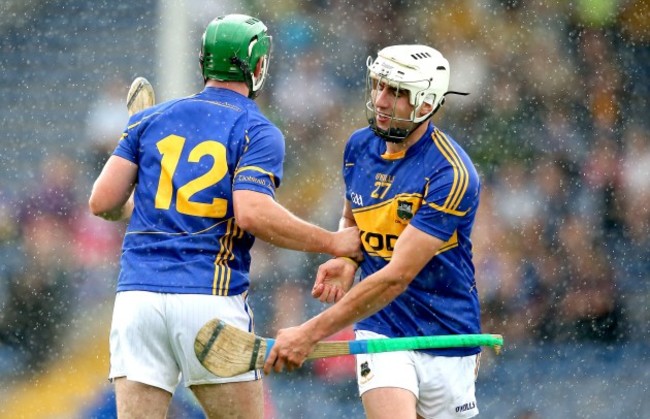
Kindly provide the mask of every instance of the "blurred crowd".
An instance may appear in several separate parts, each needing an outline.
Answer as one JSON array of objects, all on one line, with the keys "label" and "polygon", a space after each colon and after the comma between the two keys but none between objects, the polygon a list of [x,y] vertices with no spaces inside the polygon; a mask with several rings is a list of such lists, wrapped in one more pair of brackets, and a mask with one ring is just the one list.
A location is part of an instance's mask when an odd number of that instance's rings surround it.
[{"label": "blurred crowd", "polygon": [[[648,341],[650,289],[650,121],[648,114],[650,67],[650,14],[647,0],[621,0],[529,2],[521,0],[376,1],[366,6],[343,0],[295,1],[283,0],[266,9],[261,1],[232,2],[233,11],[256,13],[269,27],[275,41],[269,83],[259,99],[260,106],[285,133],[287,148],[285,175],[277,199],[298,215],[332,230],[336,228],[344,200],[340,167],[344,142],[352,131],[364,125],[365,59],[390,43],[426,43],[440,50],[451,61],[451,89],[470,92],[468,97],[451,96],[433,121],[465,147],[474,160],[483,180],[481,205],[473,239],[477,277],[485,331],[505,334],[509,345],[526,345],[541,342],[604,342]],[[113,79],[87,112],[86,144],[77,155],[51,153],[20,190],[0,192],[0,373],[9,375],[26,367],[35,371],[58,354],[75,323],[92,315],[98,305],[111,305],[124,226],[92,218],[85,207],[91,184],[116,142],[127,119],[123,100],[130,80]],[[254,247],[251,297],[259,333],[271,336],[278,328],[298,323],[325,307],[308,296],[321,256],[279,250],[260,242]],[[349,365],[315,363],[314,372],[335,382],[338,371],[349,378]],[[201,87],[197,68],[197,91]]]},{"label": "blurred crowd", "polygon": [[[484,330],[506,334],[511,344],[530,344],[541,341],[562,342],[648,340],[650,286],[650,125],[647,116],[648,81],[650,77],[650,14],[647,1],[526,2],[497,0],[490,2],[459,1],[437,2],[430,9],[418,1],[377,2],[370,8],[347,10],[343,1],[312,2],[310,7],[294,9],[275,24],[277,44],[290,59],[275,60],[274,81],[268,107],[287,135],[286,187],[280,189],[280,199],[301,215],[333,228],[342,208],[342,182],[339,174],[343,144],[352,130],[364,125],[364,58],[388,44],[419,42],[437,47],[450,61],[452,72],[450,89],[471,92],[466,98],[451,96],[433,121],[468,149],[483,179],[483,196],[473,239],[477,280],[483,306]],[[258,293],[277,292],[267,300],[276,316],[269,332],[280,326],[294,323],[323,307],[310,303],[308,294],[318,258],[308,258],[265,247],[258,258]]]}]

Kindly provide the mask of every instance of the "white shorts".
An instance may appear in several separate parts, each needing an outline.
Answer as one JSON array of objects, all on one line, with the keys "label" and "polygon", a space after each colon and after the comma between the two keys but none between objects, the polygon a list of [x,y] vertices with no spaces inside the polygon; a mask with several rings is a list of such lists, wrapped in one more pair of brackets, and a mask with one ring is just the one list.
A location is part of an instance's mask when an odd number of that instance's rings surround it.
[{"label": "white shorts", "polygon": [[252,329],[252,313],[247,303],[246,293],[235,296],[219,296],[188,294],[169,294],[140,291],[117,292],[114,308],[110,336],[110,366],[109,379],[121,377],[160,388],[172,393],[178,385],[182,375],[185,386],[260,380],[260,371],[251,371],[244,374],[229,378],[218,377],[212,374],[199,363],[194,351],[195,337],[200,328],[208,321],[216,317],[230,324],[247,331]]},{"label": "white shorts", "polygon": [[[475,394],[475,382],[478,371],[480,355],[453,357],[434,356],[416,351],[401,351],[370,354],[360,354],[356,356],[357,368],[357,379],[360,395],[374,388],[395,387],[405,389],[413,393],[417,397],[416,411],[421,417],[438,419],[455,418],[468,418],[478,415],[478,411]],[[358,330],[355,339],[366,339],[385,338],[387,337],[370,331]]]}]

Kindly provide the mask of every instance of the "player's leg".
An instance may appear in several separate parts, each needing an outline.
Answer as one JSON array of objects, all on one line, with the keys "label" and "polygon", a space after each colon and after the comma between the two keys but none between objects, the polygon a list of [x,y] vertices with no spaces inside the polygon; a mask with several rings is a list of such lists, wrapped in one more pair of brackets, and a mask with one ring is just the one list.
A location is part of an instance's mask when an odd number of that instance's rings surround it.
[{"label": "player's leg", "polygon": [[370,390],[363,393],[362,400],[367,419],[373,419],[416,418],[415,403],[416,405],[416,397],[411,391],[395,387],[383,387]]},{"label": "player's leg", "polygon": [[153,419],[165,419],[172,395],[172,394],[162,389],[126,379],[122,377],[114,379],[118,419],[122,419],[141,418],[145,417]]},{"label": "player's leg", "polygon": [[243,418],[263,418],[264,414],[263,389],[262,380],[253,381],[221,384],[193,385],[190,388],[200,403],[209,419],[238,417]]},{"label": "player's leg", "polygon": [[143,417],[165,417],[173,392],[180,381],[180,371],[169,341],[164,313],[165,294],[137,291],[119,292],[116,297],[111,327],[110,344],[110,366],[109,378],[115,382],[116,400],[120,419]]},{"label": "player's leg", "polygon": [[252,313],[246,301],[246,295],[230,296],[195,295],[183,295],[177,294],[168,296],[168,313],[174,313],[173,318],[170,314],[168,325],[170,336],[173,336],[172,345],[182,372],[184,384],[191,389],[199,401],[208,417],[213,418],[223,417],[262,418],[264,402],[260,371],[252,371],[233,377],[225,378],[216,376],[201,365],[194,352],[194,342],[199,329],[207,322],[215,318],[249,332],[252,325]]},{"label": "player's leg", "polygon": [[[384,419],[399,418],[416,419],[416,406],[418,390],[418,380],[412,359],[412,352],[403,351],[372,354],[363,354],[357,355],[357,380],[363,405],[368,419]],[[356,331],[356,339],[363,339],[385,338],[386,336],[367,331]]]},{"label": "player's leg", "polygon": [[443,419],[470,418],[479,414],[475,393],[475,382],[478,371],[479,356],[475,355],[460,357],[452,357],[432,356],[421,353],[415,353],[414,358],[420,381],[418,402],[416,408],[419,415],[426,418],[434,417]]}]

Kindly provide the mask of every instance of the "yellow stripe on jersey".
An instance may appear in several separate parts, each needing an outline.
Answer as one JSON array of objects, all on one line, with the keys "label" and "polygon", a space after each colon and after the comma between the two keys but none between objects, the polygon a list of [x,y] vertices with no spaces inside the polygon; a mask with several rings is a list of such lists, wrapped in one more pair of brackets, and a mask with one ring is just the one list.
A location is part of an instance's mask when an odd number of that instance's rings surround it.
[{"label": "yellow stripe on jersey", "polygon": [[[442,206],[446,212],[457,210],[467,190],[469,182],[469,175],[466,167],[460,158],[444,133],[436,129],[432,135],[433,141],[443,155],[448,161],[452,167],[454,172],[454,180],[448,197]],[[442,207],[438,207],[433,207],[437,209]]]},{"label": "yellow stripe on jersey", "polygon": [[[364,207],[353,209],[353,213],[359,213],[369,211],[375,211],[379,208],[392,204],[394,199],[395,199],[402,196],[403,195],[398,195],[386,201],[381,202],[376,204]],[[412,194],[417,197],[421,199],[421,195],[417,194]]]},{"label": "yellow stripe on jersey", "polygon": [[434,203],[427,203],[430,207],[435,209],[438,211],[457,216],[462,216],[466,215],[468,211],[461,211],[453,210],[443,207],[439,206]]},{"label": "yellow stripe on jersey", "polygon": [[220,296],[228,296],[228,288],[223,284],[229,283],[232,270],[225,264],[217,265],[215,272],[215,277],[218,277],[218,287],[214,288],[212,294]]},{"label": "yellow stripe on jersey", "polygon": [[245,135],[245,144],[243,152],[246,153],[248,149],[250,143],[250,139],[247,133]]},{"label": "yellow stripe on jersey", "polygon": [[265,174],[269,176],[273,184],[275,184],[274,176],[273,173],[267,171],[255,166],[243,166],[245,167],[238,168],[235,172],[233,176],[233,177],[240,173],[240,172],[250,170],[259,172]]},{"label": "yellow stripe on jersey", "polygon": [[222,287],[222,295],[228,295],[228,293],[232,271],[230,267],[227,264],[227,262],[235,259],[235,256],[231,249],[235,248],[233,244],[235,239],[239,233],[239,229],[234,218],[231,219],[232,230],[232,234],[228,237],[227,244],[227,249],[226,260],[224,261],[224,265],[227,269],[226,270],[226,275],[225,282]]},{"label": "yellow stripe on jersey", "polygon": [[135,127],[139,125],[142,121],[143,120],[141,120],[137,122],[128,126],[127,125],[127,130],[130,130]]},{"label": "yellow stripe on jersey", "polygon": [[136,231],[126,232],[125,235],[139,234],[160,235],[178,236],[187,235],[197,235],[202,234],[218,226],[223,223],[229,220],[224,220],[202,230],[195,232],[185,232],[187,231],[172,233],[173,232],[157,231]]},{"label": "yellow stripe on jersey", "polygon": [[436,253],[435,255],[438,255],[448,250],[449,250],[458,246],[458,236],[457,231],[456,229],[448,241],[443,244]]},{"label": "yellow stripe on jersey", "polygon": [[235,223],[235,218],[230,218],[227,223],[226,231],[224,235],[219,239],[220,249],[215,259],[215,270],[212,294],[215,295],[224,296],[228,295],[228,288],[231,276],[231,269],[227,264],[228,260],[234,260],[234,255],[232,252],[232,243],[234,239],[234,236],[240,233],[236,231],[238,228]]},{"label": "yellow stripe on jersey", "polygon": [[148,115],[140,120],[131,125],[127,126],[127,130],[131,130],[133,128],[137,126],[144,121],[152,116],[160,114],[160,112],[157,112],[150,115]]},{"label": "yellow stripe on jersey", "polygon": [[[447,208],[443,207],[440,206],[434,203],[430,203],[425,200],[424,198],[423,203],[425,205],[427,205],[436,210],[442,212],[457,216],[462,216],[466,215],[469,210],[467,211],[463,211],[451,210]],[[429,178],[426,178],[427,183],[425,187],[424,195],[425,197],[428,195],[429,183]]]}]

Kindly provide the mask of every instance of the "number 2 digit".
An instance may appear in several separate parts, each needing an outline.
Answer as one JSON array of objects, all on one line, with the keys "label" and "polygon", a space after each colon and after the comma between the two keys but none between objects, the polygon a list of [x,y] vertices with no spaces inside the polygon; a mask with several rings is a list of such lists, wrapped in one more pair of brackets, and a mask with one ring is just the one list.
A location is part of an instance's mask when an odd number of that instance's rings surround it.
[{"label": "number 2 digit", "polygon": [[[376,187],[371,194],[371,198],[376,198],[383,199],[386,194],[390,188],[392,184],[387,182],[378,181],[374,183]],[[379,191],[383,188],[384,188],[380,195]]]}]

